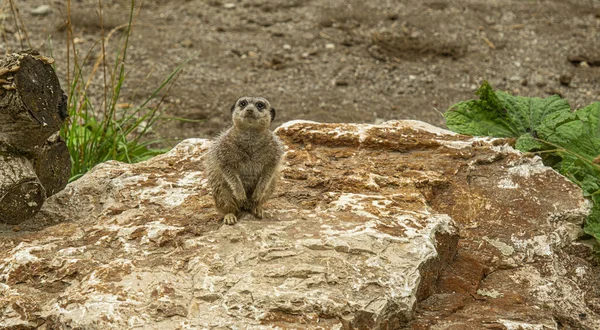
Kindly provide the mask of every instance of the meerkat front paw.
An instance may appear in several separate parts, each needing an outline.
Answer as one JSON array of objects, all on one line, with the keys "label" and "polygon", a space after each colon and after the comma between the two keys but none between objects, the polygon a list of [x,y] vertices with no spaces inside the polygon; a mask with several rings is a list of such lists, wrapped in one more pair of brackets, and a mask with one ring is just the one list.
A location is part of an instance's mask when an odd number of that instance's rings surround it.
[{"label": "meerkat front paw", "polygon": [[230,225],[232,225],[236,223],[237,222],[237,218],[234,214],[230,213],[225,215],[223,220],[225,224]]},{"label": "meerkat front paw", "polygon": [[265,214],[264,210],[261,206],[257,206],[253,208],[252,207],[252,212],[256,217],[261,219],[263,218]]}]

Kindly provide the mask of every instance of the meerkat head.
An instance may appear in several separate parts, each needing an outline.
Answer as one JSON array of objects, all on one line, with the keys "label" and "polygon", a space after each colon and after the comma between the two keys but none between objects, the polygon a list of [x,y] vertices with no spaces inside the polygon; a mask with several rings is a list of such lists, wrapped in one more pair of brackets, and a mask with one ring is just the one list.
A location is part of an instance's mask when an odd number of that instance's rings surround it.
[{"label": "meerkat head", "polygon": [[231,109],[234,126],[243,129],[264,129],[268,128],[271,122],[275,117],[276,111],[265,98],[259,97],[242,97],[235,102]]}]

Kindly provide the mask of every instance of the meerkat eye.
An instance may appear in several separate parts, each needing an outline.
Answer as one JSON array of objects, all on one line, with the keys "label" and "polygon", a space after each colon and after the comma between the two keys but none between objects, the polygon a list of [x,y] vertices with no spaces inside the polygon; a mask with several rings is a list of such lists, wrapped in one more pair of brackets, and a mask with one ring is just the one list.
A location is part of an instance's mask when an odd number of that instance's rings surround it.
[{"label": "meerkat eye", "polygon": [[261,110],[265,108],[265,104],[262,102],[257,102],[256,105],[257,109]]},{"label": "meerkat eye", "polygon": [[247,106],[248,102],[244,100],[240,101],[239,105],[240,107],[244,107]]}]

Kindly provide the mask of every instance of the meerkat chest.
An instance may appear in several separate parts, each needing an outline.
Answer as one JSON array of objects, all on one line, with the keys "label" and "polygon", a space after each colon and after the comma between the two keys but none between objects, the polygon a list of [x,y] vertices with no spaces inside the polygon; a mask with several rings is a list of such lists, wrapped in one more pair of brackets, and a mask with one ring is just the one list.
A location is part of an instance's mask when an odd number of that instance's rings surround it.
[{"label": "meerkat chest", "polygon": [[259,176],[263,171],[266,165],[263,155],[257,154],[250,154],[252,153],[244,155],[245,156],[241,157],[237,165],[239,171],[241,175],[248,176]]},{"label": "meerkat chest", "polygon": [[234,139],[234,143],[228,149],[233,157],[230,157],[233,166],[243,179],[242,181],[251,185],[255,184],[265,171],[265,168],[269,167],[272,162],[274,151],[272,140],[267,136],[241,135]]},{"label": "meerkat chest", "polygon": [[255,175],[261,173],[266,165],[267,161],[269,157],[269,145],[265,143],[256,143],[256,140],[255,143],[246,143],[242,145],[237,145],[238,155],[238,162],[237,166],[240,172],[249,175]]},{"label": "meerkat chest", "polygon": [[238,169],[240,178],[247,193],[251,193],[257,185],[264,174],[265,165],[264,162],[259,159],[255,158],[246,159],[238,164]]}]

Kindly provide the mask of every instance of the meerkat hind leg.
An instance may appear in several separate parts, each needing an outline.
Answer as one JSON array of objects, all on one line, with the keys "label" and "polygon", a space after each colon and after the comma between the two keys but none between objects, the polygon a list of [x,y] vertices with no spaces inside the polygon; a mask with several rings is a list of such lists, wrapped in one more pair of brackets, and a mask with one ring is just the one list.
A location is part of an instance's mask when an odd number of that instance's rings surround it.
[{"label": "meerkat hind leg", "polygon": [[225,224],[229,225],[233,225],[233,224],[237,223],[237,218],[233,213],[229,213],[225,215],[223,220]]},{"label": "meerkat hind leg", "polygon": [[274,191],[277,182],[276,178],[272,178],[268,184],[266,188],[262,193],[262,195],[258,197],[258,200],[254,206],[252,207],[251,212],[257,217],[262,219],[266,214],[264,210],[263,204],[270,198]]}]

